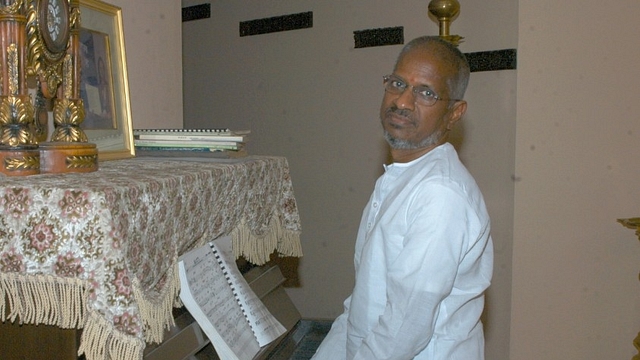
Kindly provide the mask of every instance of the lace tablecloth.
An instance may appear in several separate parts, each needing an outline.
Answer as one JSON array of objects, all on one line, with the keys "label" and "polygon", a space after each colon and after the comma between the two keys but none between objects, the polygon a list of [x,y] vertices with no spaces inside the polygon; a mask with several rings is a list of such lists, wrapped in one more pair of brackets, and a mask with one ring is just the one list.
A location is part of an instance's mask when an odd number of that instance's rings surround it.
[{"label": "lace tablecloth", "polygon": [[274,250],[285,256],[301,256],[299,216],[286,158],[252,156],[241,159],[165,159],[140,158],[99,163],[101,168],[95,173],[0,177],[0,296],[7,301],[0,301],[0,319],[25,323],[54,325],[63,328],[83,328],[79,353],[90,359],[141,359],[146,342],[161,342],[165,328],[173,326],[172,307],[179,304],[178,290],[177,259],[180,254],[223,235],[232,234],[235,253],[258,265],[265,263]]}]

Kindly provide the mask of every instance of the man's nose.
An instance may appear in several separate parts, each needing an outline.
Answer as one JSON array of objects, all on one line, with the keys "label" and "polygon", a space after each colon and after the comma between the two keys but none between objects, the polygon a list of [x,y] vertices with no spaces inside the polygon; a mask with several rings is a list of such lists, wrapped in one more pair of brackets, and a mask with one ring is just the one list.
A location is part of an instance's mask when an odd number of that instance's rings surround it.
[{"label": "man's nose", "polygon": [[413,109],[415,105],[415,95],[412,86],[407,86],[402,93],[398,95],[394,102],[399,109]]}]

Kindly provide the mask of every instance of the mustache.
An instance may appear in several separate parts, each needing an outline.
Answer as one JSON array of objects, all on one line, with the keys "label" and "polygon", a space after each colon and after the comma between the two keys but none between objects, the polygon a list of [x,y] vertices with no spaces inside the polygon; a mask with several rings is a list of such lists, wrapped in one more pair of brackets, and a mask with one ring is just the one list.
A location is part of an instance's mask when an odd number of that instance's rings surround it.
[{"label": "mustache", "polygon": [[412,113],[412,111],[408,109],[400,109],[396,106],[391,106],[384,112],[387,114],[392,113],[399,116],[406,117],[410,117]]}]

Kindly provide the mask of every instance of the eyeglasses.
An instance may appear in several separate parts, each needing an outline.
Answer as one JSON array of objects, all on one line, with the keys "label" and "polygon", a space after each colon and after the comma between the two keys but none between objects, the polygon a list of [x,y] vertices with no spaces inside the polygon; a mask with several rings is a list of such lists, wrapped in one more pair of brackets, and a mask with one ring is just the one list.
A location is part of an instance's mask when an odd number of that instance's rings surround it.
[{"label": "eyeglasses", "polygon": [[446,99],[438,97],[434,91],[427,86],[423,85],[413,86],[406,83],[401,79],[394,75],[383,76],[385,91],[391,94],[402,95],[407,88],[411,88],[411,90],[414,95],[416,103],[427,106],[433,106],[438,100],[443,101],[457,101],[460,99]]}]

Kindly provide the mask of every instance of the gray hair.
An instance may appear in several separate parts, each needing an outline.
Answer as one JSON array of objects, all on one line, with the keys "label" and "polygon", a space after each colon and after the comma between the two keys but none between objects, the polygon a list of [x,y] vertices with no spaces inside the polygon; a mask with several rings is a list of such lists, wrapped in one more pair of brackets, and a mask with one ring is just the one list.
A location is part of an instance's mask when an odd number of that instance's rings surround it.
[{"label": "gray hair", "polygon": [[394,68],[395,69],[402,58],[408,53],[415,49],[424,49],[434,54],[439,58],[454,67],[455,71],[455,75],[446,81],[449,88],[449,98],[456,99],[463,99],[469,81],[470,71],[469,64],[465,55],[455,46],[443,39],[437,36],[422,36],[412,40],[403,47],[396,61]]}]

